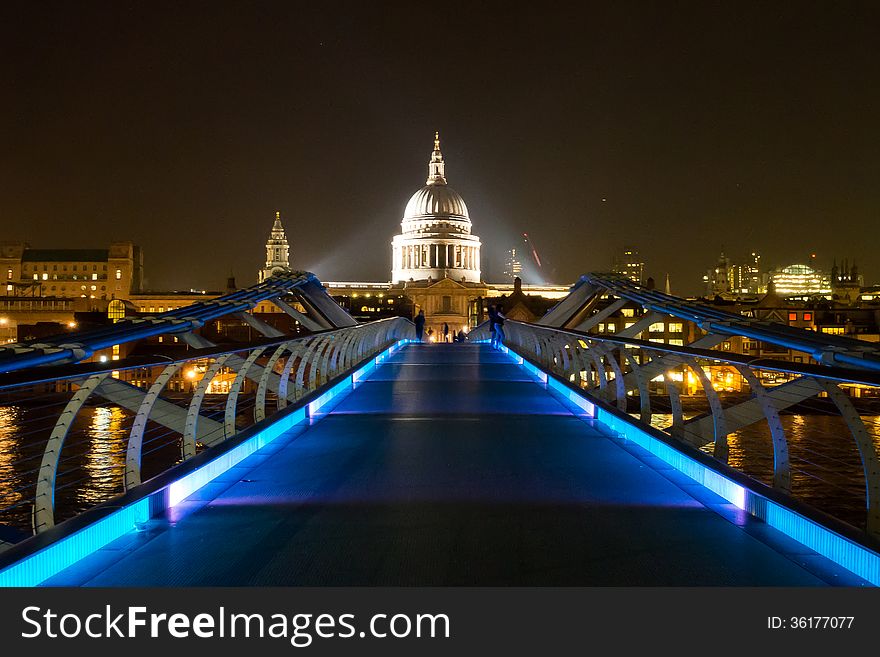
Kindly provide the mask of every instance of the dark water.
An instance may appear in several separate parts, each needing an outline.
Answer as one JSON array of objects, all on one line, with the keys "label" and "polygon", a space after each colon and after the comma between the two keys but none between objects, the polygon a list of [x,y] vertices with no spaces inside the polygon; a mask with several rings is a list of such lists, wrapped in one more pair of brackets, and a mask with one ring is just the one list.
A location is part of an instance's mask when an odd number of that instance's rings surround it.
[{"label": "dark water", "polygon": [[[845,422],[840,416],[816,414],[804,415],[782,415],[781,419],[788,445],[792,479],[792,494],[798,499],[857,527],[864,528],[866,503],[864,470],[858,448]],[[770,431],[766,421],[762,421],[728,435],[729,453],[729,465],[767,485],[772,485],[774,463]],[[861,416],[876,451],[880,452],[880,415]],[[668,414],[654,414],[652,425],[663,430],[672,424],[672,416]],[[714,445],[710,443],[702,449],[711,455]]]}]

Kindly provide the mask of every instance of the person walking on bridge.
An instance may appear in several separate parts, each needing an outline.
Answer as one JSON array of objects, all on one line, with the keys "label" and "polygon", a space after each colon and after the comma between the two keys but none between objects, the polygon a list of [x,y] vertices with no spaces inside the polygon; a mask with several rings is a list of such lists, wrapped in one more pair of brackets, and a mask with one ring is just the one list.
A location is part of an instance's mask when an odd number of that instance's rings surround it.
[{"label": "person walking on bridge", "polygon": [[426,319],[423,310],[420,310],[414,321],[417,341],[422,342],[423,340],[423,333]]},{"label": "person walking on bridge", "polygon": [[498,348],[503,344],[504,338],[503,324],[505,319],[502,310],[504,309],[500,305],[495,308],[494,326],[492,342],[494,348]]},{"label": "person walking on bridge", "polygon": [[488,328],[491,339],[492,348],[496,348],[496,336],[495,327],[497,319],[497,314],[495,305],[490,305],[487,310],[488,320]]}]

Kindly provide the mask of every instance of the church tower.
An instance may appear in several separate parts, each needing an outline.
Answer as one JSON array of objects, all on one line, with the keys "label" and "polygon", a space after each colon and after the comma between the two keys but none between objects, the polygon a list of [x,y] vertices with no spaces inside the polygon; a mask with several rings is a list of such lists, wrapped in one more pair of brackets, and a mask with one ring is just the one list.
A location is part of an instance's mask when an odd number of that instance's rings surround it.
[{"label": "church tower", "polygon": [[271,232],[270,237],[266,244],[266,260],[264,268],[260,271],[258,277],[260,283],[277,273],[290,270],[289,259],[289,246],[280,216],[280,212],[276,212],[275,219]]}]

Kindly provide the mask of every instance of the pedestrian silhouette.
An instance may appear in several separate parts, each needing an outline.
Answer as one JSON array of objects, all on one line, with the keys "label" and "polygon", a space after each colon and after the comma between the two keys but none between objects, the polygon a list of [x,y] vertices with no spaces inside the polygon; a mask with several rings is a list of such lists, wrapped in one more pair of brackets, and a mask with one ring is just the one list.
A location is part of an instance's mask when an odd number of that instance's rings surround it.
[{"label": "pedestrian silhouette", "polygon": [[414,321],[415,325],[416,334],[416,338],[419,342],[423,342],[423,333],[426,319],[423,310],[420,310]]},{"label": "pedestrian silhouette", "polygon": [[504,336],[503,325],[505,318],[502,311],[504,309],[500,305],[495,308],[495,316],[493,338],[493,347],[497,348],[504,342]]}]

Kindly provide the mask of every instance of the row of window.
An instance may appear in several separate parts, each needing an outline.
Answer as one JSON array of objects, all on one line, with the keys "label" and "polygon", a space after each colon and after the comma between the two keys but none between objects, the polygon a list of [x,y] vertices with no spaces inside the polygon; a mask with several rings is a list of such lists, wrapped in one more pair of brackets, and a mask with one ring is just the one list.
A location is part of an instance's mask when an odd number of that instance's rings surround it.
[{"label": "row of window", "polygon": [[[683,323],[679,322],[671,322],[667,324],[662,322],[658,322],[650,325],[648,329],[648,333],[661,333],[665,332],[674,333],[683,333]],[[599,323],[597,326],[597,332],[602,333],[615,333],[618,329],[616,323]],[[635,322],[624,322],[624,329],[629,328],[635,324]]]},{"label": "row of window", "polygon": [[650,343],[651,342],[671,345],[674,346],[684,346],[684,341],[681,339],[671,339],[665,340],[661,338],[649,338]]},{"label": "row of window", "polygon": [[[33,269],[33,280],[48,280],[48,266],[44,264],[41,275],[36,265],[35,265]],[[15,271],[11,268],[7,268],[7,280],[13,280]],[[115,276],[116,280],[121,280],[122,276],[122,270],[118,267],[115,272]],[[97,271],[98,271],[96,264],[92,269],[92,279],[97,280],[98,276]],[[84,278],[88,276],[88,271],[87,266],[83,265],[82,270]],[[26,275],[28,271],[27,265],[22,266],[22,274]],[[58,272],[58,265],[53,265],[52,272]],[[67,272],[67,265],[62,265],[62,272]],[[73,265],[71,271],[75,272],[78,271],[77,266]],[[107,272],[107,266],[103,265],[103,272]],[[57,279],[58,275],[53,273],[53,279]],[[76,280],[77,276],[73,274],[73,279]],[[102,278],[107,278],[105,274]]]},{"label": "row of window", "polygon": [[[80,291],[84,291],[88,290],[95,291],[98,289],[98,285],[89,285],[91,286],[84,285],[80,285]],[[68,288],[65,286],[61,286],[60,289],[61,292],[66,292]],[[51,286],[50,291],[55,292],[58,286]],[[106,291],[106,286],[100,286],[101,291]],[[71,291],[75,291],[75,286],[71,286],[70,289]]]},{"label": "row of window", "polygon": [[[71,271],[89,271],[89,265],[85,264],[79,265],[75,264],[71,266]],[[43,265],[35,264],[31,267],[33,271],[49,271],[49,265],[45,263]],[[29,271],[29,265],[23,263],[22,267],[22,271],[25,272]],[[96,263],[91,266],[91,271],[99,271],[99,267]],[[52,271],[59,271],[59,264],[52,264]],[[67,264],[61,264],[61,271],[67,271],[68,269]],[[107,271],[107,265],[105,264],[101,266],[101,271]]]},{"label": "row of window", "polygon": [[[804,321],[813,321],[813,312],[803,312],[801,315],[801,319]],[[788,321],[798,321],[798,312],[794,311],[790,311],[788,314]]]},{"label": "row of window", "polygon": [[[74,274],[68,277],[62,273],[60,280],[89,280],[89,275],[87,274],[80,275]],[[33,280],[49,280],[49,274],[45,271],[41,276],[37,273],[33,273]],[[91,280],[106,280],[106,275],[100,275],[94,272],[91,276]],[[59,280],[59,275],[57,274],[52,274],[51,280]]]}]

